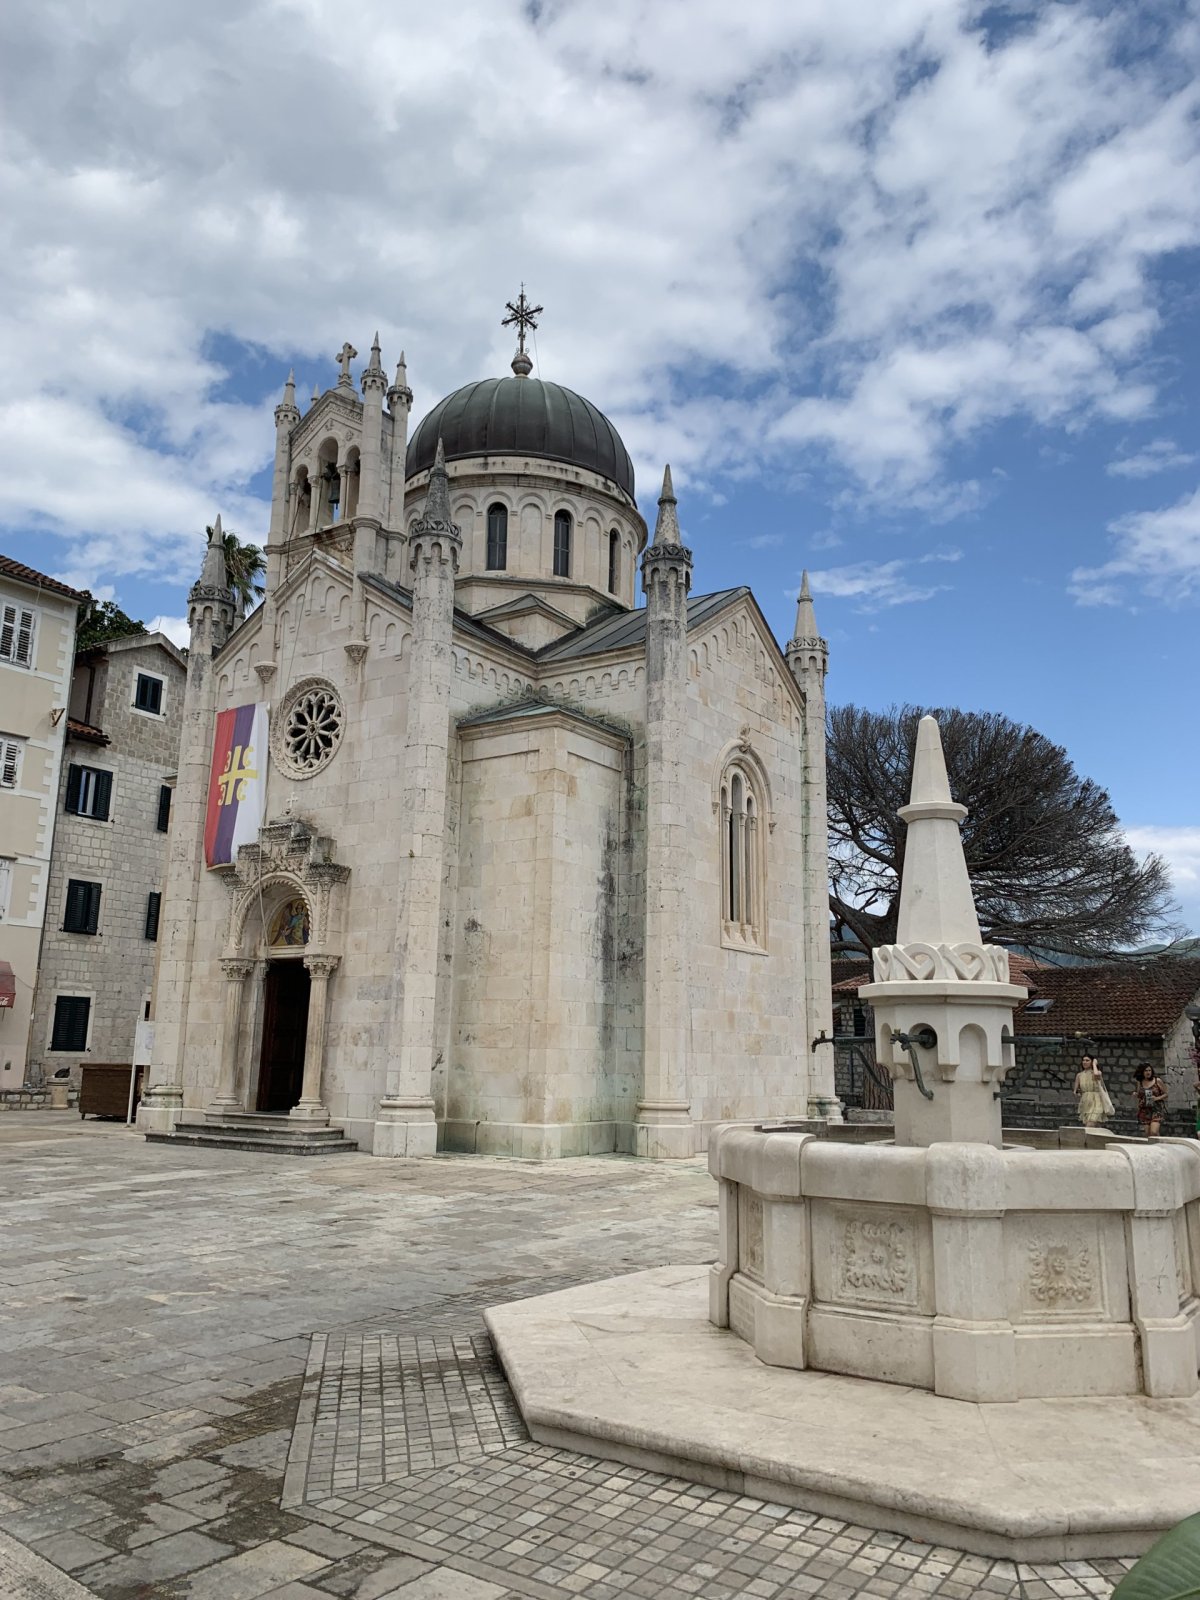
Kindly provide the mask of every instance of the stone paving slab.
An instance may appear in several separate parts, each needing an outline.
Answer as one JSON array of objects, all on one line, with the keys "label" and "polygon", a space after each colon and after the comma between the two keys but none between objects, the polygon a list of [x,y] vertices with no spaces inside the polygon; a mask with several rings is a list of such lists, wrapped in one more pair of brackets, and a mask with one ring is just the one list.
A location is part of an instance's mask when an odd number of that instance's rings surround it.
[{"label": "stone paving slab", "polygon": [[[541,1164],[472,1157],[405,1163],[349,1155],[336,1163],[291,1163],[255,1155],[153,1146],[115,1126],[27,1112],[0,1125],[0,1536],[32,1562],[44,1540],[65,1562],[109,1551],[61,1580],[69,1600],[181,1600],[206,1591],[283,1600],[552,1600],[652,1595],[657,1600],[863,1595],[1055,1599],[1108,1594],[1125,1565],[1114,1561],[1020,1568],[578,1456],[524,1438],[486,1342],[483,1308],[558,1287],[668,1263],[706,1263],[715,1253],[715,1190],[701,1162],[650,1165],[614,1157]],[[321,1441],[354,1485],[328,1495],[318,1473],[304,1499],[328,1359],[328,1382],[350,1383],[351,1409],[325,1408]],[[14,1431],[59,1423],[55,1436],[6,1442]]]},{"label": "stone paving slab", "polygon": [[1200,1399],[1154,1400],[1142,1397],[1030,1400],[991,1406],[944,1398],[928,1391],[816,1371],[802,1372],[761,1364],[748,1344],[708,1321],[708,1272],[700,1267],[650,1270],[491,1309],[486,1320],[532,1436],[787,1503],[981,1553],[1030,1561],[1136,1555],[1200,1506]]}]

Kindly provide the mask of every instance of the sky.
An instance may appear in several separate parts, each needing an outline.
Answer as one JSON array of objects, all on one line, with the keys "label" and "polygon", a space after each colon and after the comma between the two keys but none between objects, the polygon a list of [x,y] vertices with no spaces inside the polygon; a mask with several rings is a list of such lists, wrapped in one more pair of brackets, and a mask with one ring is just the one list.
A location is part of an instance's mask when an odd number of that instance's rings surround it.
[{"label": "sky", "polygon": [[459,383],[508,372],[513,340],[499,322],[522,282],[545,308],[535,342],[536,374],[583,392],[614,419],[635,459],[641,510],[651,522],[663,462],[670,461],[699,592],[749,582],[782,641],[805,566],[831,652],[829,700],[878,707],[901,701],[1001,711],[1065,745],[1080,771],[1107,787],[1134,848],[1165,853],[1187,921],[1200,930],[1200,629],[1200,293],[1200,12],[1183,4],[981,4],[943,0],[449,0],[443,5],[312,0],[107,0],[0,9],[0,450],[8,464],[0,504],[0,548],[177,636],[212,517],[259,543],[266,536],[274,408],[291,365],[301,396],[333,384],[344,339],[365,355],[377,327],[389,366],[405,348],[418,417]]}]

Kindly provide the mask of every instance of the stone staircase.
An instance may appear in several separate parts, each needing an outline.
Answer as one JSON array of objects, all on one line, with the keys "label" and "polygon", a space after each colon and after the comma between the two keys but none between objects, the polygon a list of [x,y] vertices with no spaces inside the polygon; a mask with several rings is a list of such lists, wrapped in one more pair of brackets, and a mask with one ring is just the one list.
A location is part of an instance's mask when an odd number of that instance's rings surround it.
[{"label": "stone staircase", "polygon": [[315,1126],[292,1120],[285,1114],[232,1112],[215,1119],[205,1116],[200,1120],[178,1122],[172,1132],[146,1132],[149,1142],[169,1142],[198,1146],[298,1156],[310,1156],[356,1152],[359,1146],[338,1126]]}]

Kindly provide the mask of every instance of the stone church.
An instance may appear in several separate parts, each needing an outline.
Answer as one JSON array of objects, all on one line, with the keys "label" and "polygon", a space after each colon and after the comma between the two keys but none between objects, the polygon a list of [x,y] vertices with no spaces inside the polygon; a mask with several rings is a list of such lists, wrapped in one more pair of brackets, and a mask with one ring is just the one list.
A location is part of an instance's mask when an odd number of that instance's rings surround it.
[{"label": "stone church", "polygon": [[[219,539],[212,540],[189,600],[188,682],[161,932],[150,1087],[138,1116],[147,1135],[335,1149],[349,1138],[378,1155],[415,1156],[445,1150],[541,1157],[619,1151],[666,1158],[699,1152],[717,1121],[835,1114],[832,1049],[813,1046],[831,1020],[826,880],[824,685],[827,657],[804,585],[793,640],[781,651],[748,587],[696,595],[668,468],[651,537],[637,504],[631,460],[612,422],[571,389],[533,377],[523,322],[511,376],[482,379],[446,396],[408,437],[411,397],[403,358],[389,384],[376,338],[356,387],[346,344],[337,381],[301,414],[290,378],[278,408],[264,603],[238,620]],[[261,812],[226,864],[206,865],[211,776],[226,798],[245,774],[261,785]],[[242,744],[218,780],[213,732],[233,710],[262,712],[270,749]]]}]

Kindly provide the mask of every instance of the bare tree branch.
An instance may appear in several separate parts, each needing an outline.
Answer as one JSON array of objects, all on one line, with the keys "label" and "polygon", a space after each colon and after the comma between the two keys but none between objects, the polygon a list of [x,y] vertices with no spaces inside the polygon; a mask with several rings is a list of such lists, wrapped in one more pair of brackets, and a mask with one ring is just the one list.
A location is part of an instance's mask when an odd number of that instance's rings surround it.
[{"label": "bare tree branch", "polygon": [[[998,714],[936,709],[952,790],[969,811],[962,835],[984,937],[989,941],[1094,957],[1149,939],[1169,940],[1179,934],[1166,866],[1158,855],[1139,861],[1125,840],[1106,790],[1077,774],[1066,752],[1037,732]],[[878,713],[847,705],[830,710],[828,768],[832,912],[843,942],[870,946],[894,941],[906,829],[895,814],[908,798],[917,723],[927,710],[909,705]]]}]

